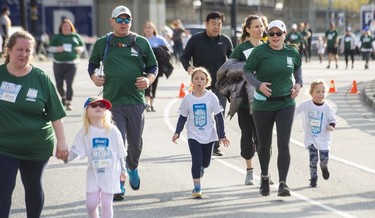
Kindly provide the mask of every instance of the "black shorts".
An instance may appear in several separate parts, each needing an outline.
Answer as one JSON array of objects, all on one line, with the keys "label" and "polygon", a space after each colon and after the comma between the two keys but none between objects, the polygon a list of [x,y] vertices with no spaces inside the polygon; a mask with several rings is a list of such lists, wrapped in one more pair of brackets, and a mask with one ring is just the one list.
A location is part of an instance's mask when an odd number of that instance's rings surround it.
[{"label": "black shorts", "polygon": [[332,54],[337,54],[337,48],[333,47],[327,47],[327,54],[331,53]]}]

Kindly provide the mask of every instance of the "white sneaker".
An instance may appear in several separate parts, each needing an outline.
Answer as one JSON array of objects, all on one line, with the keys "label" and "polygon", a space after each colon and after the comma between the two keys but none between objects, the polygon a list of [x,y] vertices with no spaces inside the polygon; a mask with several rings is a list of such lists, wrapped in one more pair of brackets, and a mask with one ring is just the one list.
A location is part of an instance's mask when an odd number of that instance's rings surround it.
[{"label": "white sneaker", "polygon": [[254,185],[253,170],[247,170],[247,172],[245,180],[245,185]]}]

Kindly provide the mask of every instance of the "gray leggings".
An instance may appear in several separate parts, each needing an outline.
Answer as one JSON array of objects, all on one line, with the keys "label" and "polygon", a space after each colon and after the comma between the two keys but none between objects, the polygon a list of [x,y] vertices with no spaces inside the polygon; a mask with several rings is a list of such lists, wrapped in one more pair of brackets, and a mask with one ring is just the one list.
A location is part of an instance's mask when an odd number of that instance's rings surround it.
[{"label": "gray leggings", "polygon": [[254,110],[253,113],[254,122],[257,132],[258,141],[259,145],[258,149],[258,153],[261,170],[261,175],[268,175],[269,165],[271,154],[272,134],[274,123],[276,123],[277,139],[277,144],[278,152],[277,163],[279,175],[279,181],[285,181],[288,173],[290,162],[290,155],[289,144],[295,109],[295,106],[291,106],[275,111],[258,111]]}]

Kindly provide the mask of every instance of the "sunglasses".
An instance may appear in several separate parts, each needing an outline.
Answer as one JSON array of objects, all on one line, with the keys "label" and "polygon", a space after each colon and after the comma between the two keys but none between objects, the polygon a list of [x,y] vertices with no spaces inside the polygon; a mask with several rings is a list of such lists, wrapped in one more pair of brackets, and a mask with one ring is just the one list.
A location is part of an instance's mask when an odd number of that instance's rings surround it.
[{"label": "sunglasses", "polygon": [[268,34],[270,37],[274,37],[275,35],[279,37],[283,35],[283,32],[279,31],[279,32],[274,33],[276,32],[268,32]]},{"label": "sunglasses", "polygon": [[126,17],[128,18],[124,18],[119,17],[115,18],[114,18],[116,22],[116,23],[121,24],[124,22],[126,23],[124,24],[129,24],[132,20],[133,19]]},{"label": "sunglasses", "polygon": [[90,107],[95,108],[97,108],[99,106],[101,108],[106,108],[106,105],[104,103],[100,102],[96,103],[90,104]]}]

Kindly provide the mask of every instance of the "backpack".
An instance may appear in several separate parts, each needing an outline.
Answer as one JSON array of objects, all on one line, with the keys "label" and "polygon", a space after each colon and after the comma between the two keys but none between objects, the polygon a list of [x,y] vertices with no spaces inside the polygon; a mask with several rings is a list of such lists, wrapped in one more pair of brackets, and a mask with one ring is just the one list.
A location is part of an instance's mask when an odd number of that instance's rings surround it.
[{"label": "backpack", "polygon": [[[129,40],[128,44],[124,44],[118,45],[125,48],[129,47],[133,48],[136,52],[142,56],[144,62],[146,62],[146,55],[142,50],[138,44],[136,42],[137,33],[130,32],[129,35]],[[106,38],[107,38],[106,42],[106,46],[104,52],[104,53],[101,57],[103,63],[111,43],[113,39],[111,36],[113,35],[113,32],[108,32]]]}]

